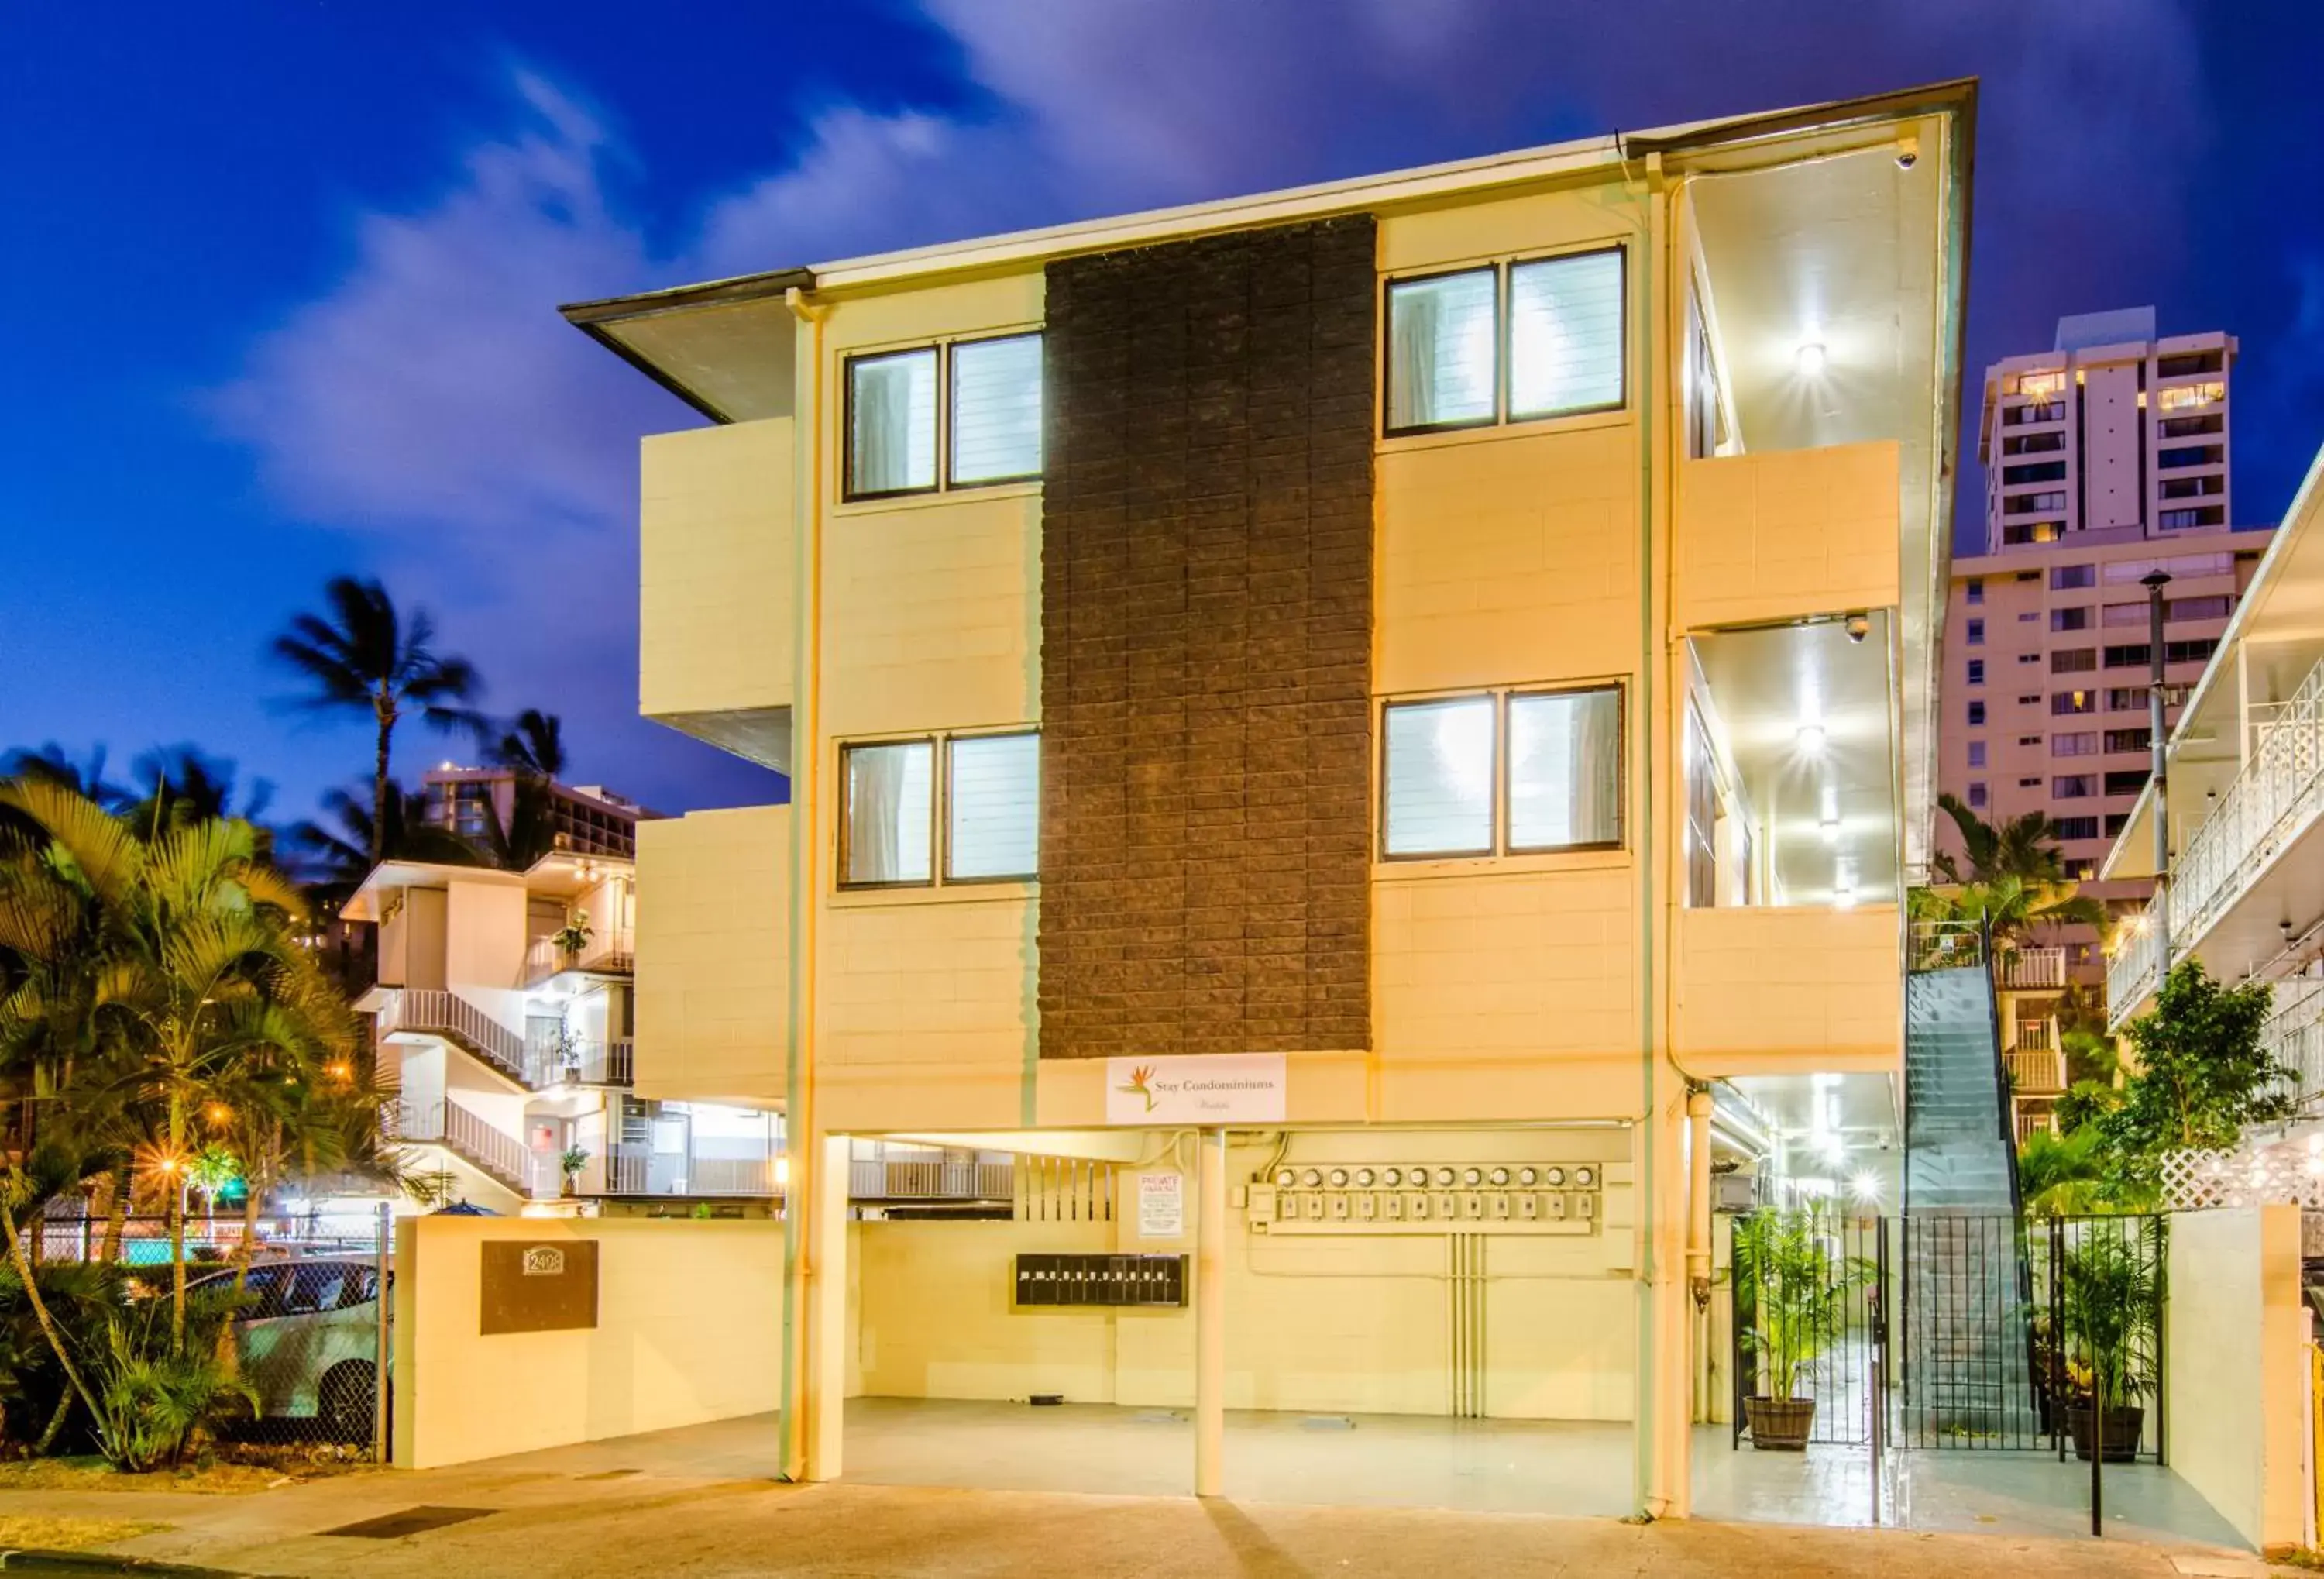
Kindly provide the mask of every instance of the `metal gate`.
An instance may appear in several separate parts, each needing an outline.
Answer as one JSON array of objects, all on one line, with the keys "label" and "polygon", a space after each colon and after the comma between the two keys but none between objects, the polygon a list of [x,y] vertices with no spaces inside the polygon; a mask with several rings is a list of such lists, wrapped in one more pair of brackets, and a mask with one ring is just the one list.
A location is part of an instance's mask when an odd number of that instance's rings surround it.
[{"label": "metal gate", "polygon": [[[1748,1399],[1768,1393],[1780,1362],[1781,1320],[1805,1326],[1806,1362],[1796,1365],[1794,1395],[1815,1400],[1809,1442],[1829,1446],[2050,1453],[2061,1459],[2104,1437],[2107,1462],[2165,1462],[2163,1349],[2165,1219],[2135,1214],[2043,1218],[1936,1212],[1884,1218],[1766,1212],[1738,1219],[1730,1268],[1734,1444],[1748,1435]],[[1786,1230],[1787,1267],[1768,1266],[1753,1255],[1753,1223]],[[1800,1290],[1782,1290],[1776,1279],[1805,1271],[1821,1301],[1803,1316]]]}]

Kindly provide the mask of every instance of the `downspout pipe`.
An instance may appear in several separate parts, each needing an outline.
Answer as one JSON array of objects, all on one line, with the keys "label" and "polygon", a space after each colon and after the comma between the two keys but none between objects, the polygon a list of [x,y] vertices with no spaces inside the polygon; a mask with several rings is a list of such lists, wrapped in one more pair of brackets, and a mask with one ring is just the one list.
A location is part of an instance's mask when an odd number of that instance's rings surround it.
[{"label": "downspout pipe", "polygon": [[807,1470],[802,1398],[804,1283],[814,1276],[802,1251],[807,1228],[799,1204],[815,1187],[814,1103],[808,1048],[814,1020],[814,951],[816,886],[815,819],[821,800],[817,792],[820,579],[824,326],[831,309],[797,285],[785,290],[785,305],[807,333],[807,398],[795,419],[797,518],[795,682],[791,743],[790,935],[785,1081],[782,1331],[779,1427],[781,1479],[800,1482]]},{"label": "downspout pipe", "polygon": [[[1645,770],[1638,774],[1641,836],[1637,842],[1639,885],[1639,1014],[1641,1103],[1638,1151],[1639,1237],[1636,1304],[1637,1399],[1634,1427],[1634,1517],[1644,1521],[1659,1516],[1665,1505],[1655,1491],[1655,1469],[1659,1417],[1656,1333],[1656,1143],[1657,977],[1655,962],[1656,906],[1655,731],[1640,731]],[[1639,652],[1644,719],[1660,716],[1654,706],[1659,658],[1655,592],[1655,407],[1664,384],[1655,349],[1659,342],[1655,255],[1665,231],[1655,220],[1667,192],[1659,150],[1645,158],[1646,193],[1642,210],[1639,300],[1646,304],[1642,328],[1643,397],[1639,408]]]},{"label": "downspout pipe", "polygon": [[2152,910],[2155,932],[2156,990],[2159,993],[2172,965],[2172,915],[2165,713],[2166,679],[2164,588],[2172,577],[2158,568],[2141,579],[2150,599],[2150,669],[2149,705],[2153,843],[2153,847],[2155,889]]}]

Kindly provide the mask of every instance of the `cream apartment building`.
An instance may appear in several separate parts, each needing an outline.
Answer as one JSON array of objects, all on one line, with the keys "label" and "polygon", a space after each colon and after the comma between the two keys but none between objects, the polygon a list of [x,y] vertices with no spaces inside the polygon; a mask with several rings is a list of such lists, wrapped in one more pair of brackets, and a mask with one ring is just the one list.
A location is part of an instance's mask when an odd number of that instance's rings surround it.
[{"label": "cream apartment building", "polygon": [[[1262,196],[768,273],[566,309],[567,316],[710,419],[643,444],[641,694],[646,714],[792,776],[792,805],[693,815],[639,828],[638,1085],[667,1100],[779,1106],[788,1135],[784,1467],[808,1479],[842,1473],[851,1404],[1028,1399],[1191,1416],[1195,1491],[1233,1483],[1236,1410],[1516,1420],[1592,1435],[1616,1511],[1687,1510],[1691,1425],[1718,1409],[1712,1164],[1733,1165],[1765,1198],[1895,1196],[1904,1054],[1901,892],[1928,855],[1975,87],[1952,83],[1881,98],[1581,142]],[[932,1222],[849,1208],[848,1146],[867,1138],[1017,1155],[1013,1209],[982,1222]]]},{"label": "cream apartment building", "polygon": [[[2324,792],[2324,643],[2311,613],[2324,579],[2324,457],[2319,457],[2259,563],[2217,652],[2191,692],[2166,747],[2167,799],[2151,785],[2141,794],[2102,870],[2107,879],[2166,879],[2147,906],[2119,930],[2107,972],[2108,1013],[2116,1025],[2150,1005],[2163,967],[2190,958],[2199,959],[2215,977],[2273,981],[2278,1009],[2266,1038],[2278,1057],[2295,1070],[2301,1096],[2324,1093],[2324,834],[2318,829]],[[2166,812],[2169,867],[2156,872],[2153,818]]]},{"label": "cream apartment building", "polygon": [[767,1214],[778,1191],[779,1118],[768,1107],[658,1102],[638,1090],[633,982],[636,886],[633,863],[617,857],[558,853],[521,873],[482,867],[389,861],[373,870],[343,912],[378,928],[377,982],[356,1003],[375,1018],[382,1083],[395,1094],[386,1120],[414,1172],[435,1179],[443,1196],[506,1215],[683,1213],[707,1205],[722,1214]]}]

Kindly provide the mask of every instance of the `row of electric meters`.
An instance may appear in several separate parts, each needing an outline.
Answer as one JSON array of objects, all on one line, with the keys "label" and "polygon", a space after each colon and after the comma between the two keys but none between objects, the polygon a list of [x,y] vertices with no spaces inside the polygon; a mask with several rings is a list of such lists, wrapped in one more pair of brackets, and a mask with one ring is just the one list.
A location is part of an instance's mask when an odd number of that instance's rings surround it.
[{"label": "row of electric meters", "polygon": [[1587,1233],[1594,1231],[1601,1214],[1602,1169],[1591,1164],[1434,1164],[1277,1168],[1269,1177],[1273,1182],[1252,1184],[1245,1201],[1248,1223],[1254,1234],[1441,1231],[1499,1233]]}]

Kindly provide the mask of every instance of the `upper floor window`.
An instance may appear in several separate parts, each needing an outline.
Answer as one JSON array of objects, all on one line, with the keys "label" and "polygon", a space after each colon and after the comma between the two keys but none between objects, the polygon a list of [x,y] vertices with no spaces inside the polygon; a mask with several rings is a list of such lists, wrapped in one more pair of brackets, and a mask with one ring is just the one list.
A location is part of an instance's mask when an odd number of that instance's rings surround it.
[{"label": "upper floor window", "polygon": [[2218,403],[2224,400],[2225,390],[2223,381],[2208,381],[2200,383],[2163,387],[2156,391],[2156,406],[2163,411],[2183,411]]},{"label": "upper floor window", "polygon": [[2065,375],[2061,370],[2023,373],[2016,379],[2015,392],[2029,399],[2051,397],[2061,392],[2064,386]]},{"label": "upper floor window", "polygon": [[1966,582],[1965,601],[1970,605],[1981,605],[1984,601],[1985,590],[1983,577],[1969,577]]},{"label": "upper floor window", "polygon": [[1385,704],[1383,722],[1382,847],[1385,857],[1462,856],[1618,847],[1622,844],[1622,700],[1618,686],[1569,690],[1499,692]]},{"label": "upper floor window", "polygon": [[2052,567],[2048,584],[2052,590],[2068,590],[2095,586],[2095,565],[2088,563]]},{"label": "upper floor window", "polygon": [[1966,668],[1966,680],[1969,685],[1982,685],[1985,680],[1985,664],[1982,659],[1967,660]]},{"label": "upper floor window", "polygon": [[1039,735],[1034,731],[847,744],[842,747],[839,873],[842,888],[923,886],[954,883],[1031,879],[1038,871]]},{"label": "upper floor window", "polygon": [[1624,251],[1618,247],[1388,282],[1384,432],[1391,435],[1521,421],[1620,408],[1626,397]]},{"label": "upper floor window", "polygon": [[1966,621],[1966,639],[1969,645],[1982,645],[1985,641],[1985,624],[1982,619],[1973,618]]},{"label": "upper floor window", "polygon": [[845,497],[866,499],[1038,479],[1042,472],[1042,337],[1036,332],[851,356],[846,363]]}]

